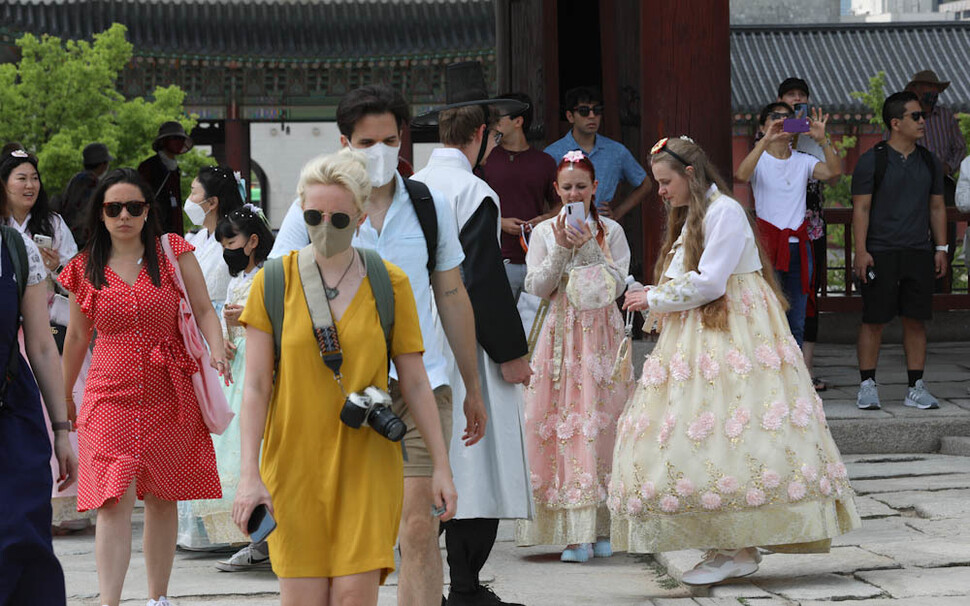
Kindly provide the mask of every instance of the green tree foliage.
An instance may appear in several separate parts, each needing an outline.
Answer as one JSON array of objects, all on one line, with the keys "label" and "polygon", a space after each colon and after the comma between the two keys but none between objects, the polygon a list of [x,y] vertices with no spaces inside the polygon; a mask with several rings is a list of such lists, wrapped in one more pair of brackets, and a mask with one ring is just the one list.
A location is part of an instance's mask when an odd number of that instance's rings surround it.
[{"label": "green tree foliage", "polygon": [[[196,116],[185,115],[183,107],[185,94],[177,85],[156,88],[150,101],[139,97],[126,101],[118,89],[119,74],[132,58],[133,46],[126,40],[126,27],[116,23],[105,31],[94,35],[92,42],[80,40],[62,40],[54,36],[25,34],[16,42],[22,53],[18,64],[0,64],[0,142],[18,141],[37,155],[48,195],[59,193],[72,175],[82,169],[82,149],[91,142],[104,142],[116,159],[112,166],[135,166],[155,152],[150,148],[159,127],[165,121],[178,120],[188,132],[196,125]],[[183,168],[183,191],[188,191],[188,184],[200,165],[215,163],[197,150],[179,158]]]},{"label": "green tree foliage", "polygon": [[872,113],[869,122],[872,124],[884,127],[882,116],[882,109],[886,96],[885,91],[886,79],[886,75],[884,71],[880,71],[875,75],[869,78],[869,88],[865,91],[854,91],[850,93],[852,97],[861,101]]}]

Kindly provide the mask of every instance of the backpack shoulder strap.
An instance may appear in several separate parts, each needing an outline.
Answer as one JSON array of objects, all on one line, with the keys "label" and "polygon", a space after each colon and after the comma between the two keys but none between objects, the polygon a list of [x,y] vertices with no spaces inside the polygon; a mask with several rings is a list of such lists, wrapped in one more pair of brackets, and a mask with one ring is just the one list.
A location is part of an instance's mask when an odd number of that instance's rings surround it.
[{"label": "backpack shoulder strap", "polygon": [[273,258],[266,261],[263,268],[264,276],[264,305],[272,325],[274,344],[274,357],[275,365],[278,366],[281,352],[281,341],[284,313],[285,281],[285,274],[281,258]]},{"label": "backpack shoulder strap", "polygon": [[934,154],[927,148],[917,143],[916,147],[923,161],[930,170],[931,178],[935,173],[935,169]]},{"label": "backpack shoulder strap", "polygon": [[875,166],[872,190],[871,194],[874,197],[885,175],[888,164],[888,145],[886,141],[881,141],[874,146],[875,162]]},{"label": "backpack shoulder strap", "polygon": [[395,301],[393,289],[389,274],[383,260],[375,250],[363,248],[358,249],[364,261],[367,269],[367,275],[375,298],[378,314],[387,345],[388,355],[388,361],[390,361],[391,339],[395,313]]},{"label": "backpack shoulder strap", "polygon": [[2,237],[10,255],[14,270],[18,288],[19,299],[23,297],[27,284],[28,265],[29,263],[26,248],[21,235],[18,231],[8,226],[0,226],[2,230]]},{"label": "backpack shoulder strap", "polygon": [[438,238],[438,227],[436,211],[430,190],[424,183],[411,179],[403,179],[414,208],[426,242],[428,256],[427,267],[429,274],[433,273],[435,269]]}]

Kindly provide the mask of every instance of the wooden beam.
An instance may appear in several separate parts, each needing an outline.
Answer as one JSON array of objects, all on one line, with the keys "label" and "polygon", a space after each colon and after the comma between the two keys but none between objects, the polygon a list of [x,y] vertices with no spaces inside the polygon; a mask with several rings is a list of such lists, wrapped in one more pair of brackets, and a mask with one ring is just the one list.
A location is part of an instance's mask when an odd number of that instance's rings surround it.
[{"label": "wooden beam", "polygon": [[544,130],[545,142],[549,143],[560,138],[559,128],[560,114],[559,78],[558,37],[558,9],[556,0],[542,0],[542,19],[541,34],[543,38],[543,46],[542,50],[543,60],[545,114],[544,119]]}]

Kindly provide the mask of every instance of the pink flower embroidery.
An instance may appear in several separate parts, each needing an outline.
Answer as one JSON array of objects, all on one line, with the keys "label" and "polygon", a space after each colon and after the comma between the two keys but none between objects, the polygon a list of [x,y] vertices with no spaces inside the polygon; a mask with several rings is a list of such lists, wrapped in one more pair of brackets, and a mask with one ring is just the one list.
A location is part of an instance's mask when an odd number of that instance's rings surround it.
[{"label": "pink flower embroidery", "polygon": [[694,486],[691,480],[686,478],[682,478],[676,481],[675,490],[677,494],[683,497],[688,497],[694,493]]},{"label": "pink flower embroidery", "polygon": [[716,486],[722,493],[731,494],[737,491],[740,487],[739,482],[734,476],[724,476],[717,481]]},{"label": "pink flower embroidery", "polygon": [[747,375],[752,370],[752,364],[748,357],[743,354],[739,349],[735,348],[728,353],[726,357],[728,363],[734,373],[743,376]]},{"label": "pink flower embroidery", "polygon": [[691,369],[689,364],[683,354],[677,352],[671,360],[670,365],[670,376],[676,381],[683,382],[689,379],[691,375]]},{"label": "pink flower embroidery", "polygon": [[814,483],[818,476],[816,468],[807,464],[803,464],[801,467],[801,472],[804,478],[810,483]]},{"label": "pink flower embroidery", "polygon": [[545,501],[548,503],[555,503],[558,499],[558,490],[554,487],[550,486],[545,493]]},{"label": "pink flower embroidery", "polygon": [[735,418],[730,418],[725,423],[725,433],[729,438],[733,439],[738,437],[744,431],[744,426]]},{"label": "pink flower embroidery", "polygon": [[794,412],[792,414],[792,422],[796,427],[803,428],[807,427],[810,422],[814,412],[812,404],[808,399],[809,398],[801,397],[796,400]]},{"label": "pink flower embroidery", "polygon": [[698,356],[697,364],[704,379],[712,383],[717,377],[720,370],[718,362],[713,357],[706,353],[703,353]]},{"label": "pink flower embroidery", "polygon": [[592,474],[588,472],[584,472],[579,475],[578,481],[581,488],[585,490],[590,488],[594,482],[594,478]]},{"label": "pink flower embroidery", "polygon": [[763,505],[765,502],[765,496],[764,492],[756,488],[752,488],[747,491],[746,496],[746,501],[749,506],[756,507]]},{"label": "pink flower embroidery", "polygon": [[648,429],[650,425],[649,417],[645,413],[638,418],[635,427],[635,433],[639,435]]},{"label": "pink flower embroidery", "polygon": [[781,481],[780,475],[775,471],[770,469],[766,469],[762,474],[762,481],[766,488],[773,489],[779,486]]},{"label": "pink flower embroidery", "polygon": [[829,463],[826,468],[829,475],[834,478],[839,479],[845,478],[847,475],[847,471],[845,466],[841,461],[836,463]]},{"label": "pink flower embroidery", "polygon": [[742,291],[741,298],[741,302],[740,311],[742,315],[746,316],[750,315],[752,309],[754,305],[754,299],[752,295],[750,290],[746,289]]},{"label": "pink flower embroidery", "polygon": [[542,423],[539,427],[538,432],[539,436],[542,441],[547,441],[552,438],[555,432],[555,428],[554,423],[550,421],[551,422]]},{"label": "pink flower embroidery", "polygon": [[762,418],[762,427],[767,430],[772,431],[779,430],[782,426],[784,420],[788,415],[788,408],[784,403],[776,401],[771,404]]},{"label": "pink flower embroidery", "polygon": [[733,418],[734,418],[743,425],[746,425],[750,421],[750,417],[751,413],[747,408],[737,408],[732,414]]},{"label": "pink flower embroidery", "polygon": [[665,445],[674,429],[676,422],[676,416],[672,413],[667,413],[662,424],[658,437],[658,443],[661,445]]},{"label": "pink flower embroidery", "polygon": [[791,501],[797,501],[803,498],[806,493],[806,486],[801,482],[796,480],[789,483],[787,491]]},{"label": "pink flower embroidery", "polygon": [[611,511],[619,513],[620,499],[619,495],[614,494],[609,497],[608,507]]},{"label": "pink flower embroidery", "polygon": [[712,412],[705,412],[696,418],[688,427],[687,434],[690,439],[696,442],[706,439],[712,432],[714,428],[716,418]]},{"label": "pink flower embroidery", "polygon": [[822,494],[827,496],[831,494],[832,487],[831,483],[827,477],[823,476],[819,481],[819,489]]},{"label": "pink flower embroidery", "polygon": [[790,344],[782,340],[777,346],[779,355],[780,355],[786,364],[793,365],[797,365],[798,360],[802,358],[801,350],[796,347],[793,348]]},{"label": "pink flower embroidery", "polygon": [[571,504],[575,504],[579,502],[582,496],[582,492],[578,488],[574,487],[567,491],[566,496],[567,501]]},{"label": "pink flower embroidery", "polygon": [[763,345],[756,347],[755,355],[758,361],[763,366],[775,370],[781,369],[781,361],[776,351],[768,345]]},{"label": "pink flower embroidery", "polygon": [[582,430],[583,434],[586,438],[591,439],[595,437],[598,433],[600,428],[597,420],[594,416],[590,416],[582,425]]},{"label": "pink flower embroidery", "polygon": [[641,500],[635,496],[632,496],[628,498],[626,505],[627,511],[630,515],[635,515],[641,512],[643,507],[643,504]]},{"label": "pink flower embroidery", "polygon": [[667,371],[655,356],[648,356],[644,363],[642,371],[641,383],[646,387],[656,387],[663,384],[667,379]]},{"label": "pink flower embroidery", "polygon": [[581,424],[580,417],[575,413],[571,413],[566,419],[558,421],[556,429],[557,435],[560,440],[568,440],[572,438]]},{"label": "pink flower embroidery", "polygon": [[648,481],[641,485],[640,490],[640,495],[643,500],[648,501],[654,498],[655,494],[655,487],[653,483]]},{"label": "pink flower embroidery", "polygon": [[701,500],[702,506],[706,509],[710,510],[714,510],[720,508],[721,504],[721,497],[717,493],[711,492],[706,492],[702,495]]},{"label": "pink flower embroidery", "polygon": [[622,436],[627,434],[633,427],[633,421],[631,415],[625,415],[619,425],[619,434]]},{"label": "pink flower embroidery", "polygon": [[663,511],[668,513],[672,513],[678,510],[680,505],[679,499],[675,496],[667,494],[660,501],[660,506]]},{"label": "pink flower embroidery", "polygon": [[534,473],[530,473],[530,479],[532,487],[535,489],[539,488],[541,484],[541,479],[538,474]]},{"label": "pink flower embroidery", "polygon": [[815,397],[815,413],[817,418],[820,423],[825,424],[826,420],[822,398],[816,393],[814,397]]}]

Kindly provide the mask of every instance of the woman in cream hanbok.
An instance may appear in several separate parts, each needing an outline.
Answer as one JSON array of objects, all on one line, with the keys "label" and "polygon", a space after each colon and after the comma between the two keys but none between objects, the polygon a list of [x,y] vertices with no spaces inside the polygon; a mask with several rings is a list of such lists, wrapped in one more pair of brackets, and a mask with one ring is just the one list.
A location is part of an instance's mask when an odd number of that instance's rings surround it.
[{"label": "woman in cream hanbok", "polygon": [[606,488],[611,467],[616,421],[632,387],[629,363],[613,372],[624,329],[615,300],[623,291],[631,254],[622,226],[610,219],[599,217],[592,202],[596,190],[595,171],[591,161],[579,151],[569,152],[559,164],[555,187],[564,204],[582,202],[585,219],[582,232],[567,225],[567,207],[558,216],[540,223],[533,232],[527,258],[526,291],[552,302],[539,336],[532,361],[535,374],[525,393],[526,442],[536,514],[533,520],[517,520],[518,545],[567,545],[560,559],[567,562],[586,562],[591,556],[608,557],[612,552],[609,539],[610,522],[606,502]]},{"label": "woman in cream hanbok", "polygon": [[685,137],[659,141],[652,151],[652,168],[661,195],[669,205],[667,240],[659,257],[657,287],[627,296],[625,308],[649,311],[648,321],[661,325],[659,341],[644,363],[642,377],[619,422],[609,493],[614,548],[649,553],[695,548],[709,548],[702,562],[682,577],[686,584],[708,584],[756,572],[760,558],[756,546],[793,553],[826,552],[832,538],[860,526],[844,464],[828,429],[823,408],[787,323],[784,303],[757,242],[748,212],[724,192],[729,191],[700,147]]}]

